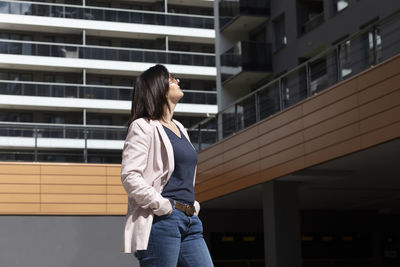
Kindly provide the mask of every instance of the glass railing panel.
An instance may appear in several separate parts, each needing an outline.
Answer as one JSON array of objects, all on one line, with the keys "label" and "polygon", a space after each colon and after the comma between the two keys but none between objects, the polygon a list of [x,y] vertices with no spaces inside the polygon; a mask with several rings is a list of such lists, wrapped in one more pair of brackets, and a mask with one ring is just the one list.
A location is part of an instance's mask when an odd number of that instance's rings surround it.
[{"label": "glass railing panel", "polygon": [[371,30],[371,33],[375,32],[375,38],[372,34],[369,38],[369,47],[374,47],[373,43],[375,39],[375,47],[377,55],[377,62],[380,62],[390,58],[395,55],[399,53],[400,49],[400,19],[393,19],[389,21],[387,21],[384,25],[380,25]]},{"label": "glass railing panel", "polygon": [[36,153],[32,150],[30,150],[16,151],[15,149],[11,150],[7,150],[1,149],[0,152],[0,160],[1,162],[10,161],[30,162],[32,162],[34,161],[34,153]]},{"label": "glass railing panel", "polygon": [[328,68],[327,64],[328,64],[326,55],[316,59],[312,61],[308,64],[310,84],[309,86],[310,88],[310,94],[314,94],[328,88],[329,84],[328,83]]},{"label": "glass railing panel", "polygon": [[39,96],[52,97],[75,98],[101,99],[118,100],[130,100],[131,98],[132,88],[103,87],[87,86],[72,85],[40,84],[6,81],[0,81],[0,94],[11,95]]},{"label": "glass railing panel", "polygon": [[[86,86],[59,84],[61,85],[53,84],[44,84],[42,83],[36,84],[32,82],[28,83],[11,81],[4,81],[0,81],[0,94],[9,95],[39,96],[52,97],[75,98],[96,99],[116,100],[131,101],[132,89],[128,87],[102,86],[96,86],[84,85]],[[194,91],[183,89],[184,95],[180,101],[181,103],[202,104],[216,105],[216,91]]]},{"label": "glass railing panel", "polygon": [[[326,74],[326,80],[325,82],[327,87],[323,88],[320,86],[316,86],[323,90],[335,84],[339,81],[339,74],[338,63],[337,50],[333,50],[328,52],[327,52],[325,57],[326,59],[326,67],[327,65]],[[315,91],[319,93],[320,90]]]},{"label": "glass railing panel", "polygon": [[87,139],[91,139],[108,140],[121,140],[125,139],[125,133],[123,132],[119,129],[107,128],[103,129],[97,128],[88,128],[87,133]]},{"label": "glass railing panel", "polygon": [[190,90],[182,90],[184,91],[184,95],[180,101],[180,103],[184,103],[203,104],[208,104],[215,105],[217,104],[216,99],[216,92],[190,92]]},{"label": "glass railing panel", "polygon": [[266,118],[274,114],[279,111],[280,111],[280,92],[279,81],[276,81],[265,88],[261,90],[257,93],[258,97],[259,115],[259,119],[261,120]]},{"label": "glass railing panel", "polygon": [[[62,162],[79,163],[84,162],[84,149],[64,149],[45,150],[41,149],[37,150],[37,161],[42,162]],[[120,150],[115,151],[115,150],[108,151],[100,150],[88,150],[88,163],[101,163],[116,164],[120,164],[122,155]],[[0,161],[10,161],[31,162],[35,161],[35,151],[27,150],[12,150],[0,149]]]},{"label": "glass railing panel", "polygon": [[289,74],[290,75],[285,76],[281,79],[282,85],[282,96],[283,108],[286,108],[290,106],[299,102],[307,97],[307,85],[306,68],[305,66],[295,71]]},{"label": "glass railing panel", "polygon": [[222,122],[222,138],[228,137],[229,136],[236,132],[236,117],[235,106],[231,106],[231,107],[221,113],[220,115]]},{"label": "glass railing panel", "polygon": [[40,3],[23,3],[12,1],[0,1],[0,13],[7,14],[12,14],[38,16],[56,17],[76,19],[95,20],[116,22],[131,23],[174,26],[183,27],[188,27],[208,29],[214,29],[213,18],[204,16],[194,15],[163,14],[158,12],[129,11],[106,8],[81,7],[68,5],[60,5]]},{"label": "glass railing panel", "polygon": [[124,140],[126,136],[126,129],[121,126],[85,126],[87,127],[81,126],[64,125],[50,124],[46,125],[40,124],[31,124],[33,123],[17,125],[3,122],[0,125],[0,136],[17,137],[28,137],[41,138],[86,139],[113,140]]},{"label": "glass railing panel", "polygon": [[218,122],[217,117],[214,117],[203,124],[198,128],[200,129],[199,134],[201,135],[199,140],[201,141],[200,144],[199,150],[203,149],[212,144],[213,144],[218,141],[218,136],[217,131],[218,127],[217,122]]},{"label": "glass railing panel", "polygon": [[1,124],[0,127],[0,136],[20,137],[35,137],[34,128],[29,128],[21,126],[19,126],[3,127]]},{"label": "glass railing panel", "polygon": [[256,122],[256,104],[255,95],[253,95],[239,102],[236,107],[237,125],[237,130],[240,130],[248,127]]},{"label": "glass railing panel", "polygon": [[339,55],[341,70],[341,78],[344,79],[351,77],[369,67],[371,63],[370,53],[367,51],[369,50],[366,46],[368,43],[368,34],[363,34],[360,38],[349,40],[339,46]]},{"label": "glass railing panel", "polygon": [[68,58],[77,58],[101,60],[123,61],[138,62],[162,63],[169,64],[191,65],[215,67],[215,56],[213,55],[178,53],[174,52],[134,50],[113,48],[92,47],[54,44],[46,44],[12,41],[0,40],[0,53],[37,56],[63,57]]}]

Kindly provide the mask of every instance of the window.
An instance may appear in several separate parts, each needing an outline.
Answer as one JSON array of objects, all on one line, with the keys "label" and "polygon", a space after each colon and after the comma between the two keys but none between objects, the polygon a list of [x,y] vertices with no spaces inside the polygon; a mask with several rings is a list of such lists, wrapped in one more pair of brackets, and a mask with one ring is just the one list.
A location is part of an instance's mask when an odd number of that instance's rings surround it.
[{"label": "window", "polygon": [[332,9],[333,13],[332,15],[336,14],[340,12],[346,8],[349,4],[349,0],[332,0]]},{"label": "window", "polygon": [[312,30],[317,27],[324,22],[324,11],[323,0],[314,0],[316,1],[308,0],[297,0],[297,12],[298,32],[300,36]]},{"label": "window", "polygon": [[274,38],[275,44],[274,51],[276,51],[286,46],[287,44],[287,38],[285,30],[285,17],[283,13],[282,15],[277,18],[273,21]]}]

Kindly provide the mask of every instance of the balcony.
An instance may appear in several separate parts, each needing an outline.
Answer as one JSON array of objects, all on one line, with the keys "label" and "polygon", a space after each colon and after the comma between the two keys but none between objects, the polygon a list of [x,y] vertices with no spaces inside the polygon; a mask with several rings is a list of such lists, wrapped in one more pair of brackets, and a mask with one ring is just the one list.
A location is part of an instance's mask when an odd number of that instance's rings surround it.
[{"label": "balcony", "polygon": [[[100,100],[112,100],[131,101],[132,87],[111,86],[72,84],[53,83],[35,82],[25,82],[0,80],[0,95],[32,96],[45,97],[53,97]],[[194,104],[199,104],[216,105],[216,91],[188,90],[183,89],[184,96],[179,103]]]},{"label": "balcony", "polygon": [[180,15],[166,13],[140,10],[140,11],[118,9],[99,7],[83,7],[74,5],[43,3],[8,1],[0,1],[0,13],[5,14],[11,14],[35,16],[50,17],[74,19],[117,22],[168,26],[187,27],[206,29],[213,29],[214,27],[212,17],[207,16],[178,14]]},{"label": "balcony", "polygon": [[[238,136],[240,131],[244,130],[263,120],[276,119],[279,112],[291,112],[296,113],[294,106],[298,109],[301,115],[302,110],[301,106],[308,101],[315,107],[319,107],[317,112],[325,112],[322,107],[326,107],[330,110],[336,110],[325,103],[319,105],[313,102],[315,97],[326,94],[324,100],[335,102],[342,101],[343,95],[337,98],[328,96],[333,92],[345,93],[354,98],[356,91],[362,99],[367,92],[359,93],[363,90],[371,90],[371,96],[382,99],[385,92],[379,88],[388,88],[393,85],[392,91],[399,87],[393,79],[393,84],[388,81],[398,74],[400,59],[400,36],[397,30],[400,26],[400,12],[374,23],[299,65],[295,68],[270,81],[221,110],[214,117],[203,120],[190,128],[204,134],[193,135],[192,142],[197,142],[200,150],[234,135]],[[224,55],[222,62],[229,62],[228,58],[236,58],[233,53]],[[395,101],[399,98],[399,94],[386,99]],[[384,109],[390,109],[383,102],[378,105]],[[365,106],[353,101],[363,110],[368,110]],[[383,123],[382,120],[378,123],[371,121],[371,125]],[[358,111],[351,107],[357,116]],[[223,85],[230,82],[233,78],[229,79]],[[379,103],[373,101],[369,99],[369,103]],[[370,110],[377,110],[372,105]],[[344,114],[339,107],[340,115]],[[357,88],[361,84],[364,88]],[[240,88],[240,84],[234,87]],[[390,118],[396,118],[393,114]],[[379,134],[375,136],[383,136]]]},{"label": "balcony", "polygon": [[211,67],[215,66],[215,58],[214,54],[185,52],[169,52],[160,50],[140,49],[103,47],[99,46],[74,45],[66,44],[40,42],[24,41],[2,40],[0,42],[0,53],[5,54],[11,54],[37,56],[89,59],[121,61],[172,64],[202,66],[207,66]]},{"label": "balcony", "polygon": [[222,0],[219,4],[219,12],[220,18],[219,23],[220,31],[226,33],[230,33],[244,31],[248,31],[254,28],[268,20],[270,13],[270,0]]},{"label": "balcony", "polygon": [[314,16],[307,21],[302,24],[300,28],[300,35],[307,33],[316,28],[323,23],[324,23],[324,13],[321,13]]},{"label": "balcony", "polygon": [[221,55],[221,72],[223,87],[226,88],[237,87],[246,88],[250,85],[248,81],[254,82],[258,81],[268,76],[272,71],[272,67],[271,44],[251,41],[240,41],[227,51]]},{"label": "balcony", "polygon": [[[74,162],[97,163],[121,163],[121,153],[126,135],[126,127],[122,126],[106,125],[88,125],[37,123],[7,122],[0,121],[0,161],[9,161]],[[193,131],[189,130],[191,136]]]}]

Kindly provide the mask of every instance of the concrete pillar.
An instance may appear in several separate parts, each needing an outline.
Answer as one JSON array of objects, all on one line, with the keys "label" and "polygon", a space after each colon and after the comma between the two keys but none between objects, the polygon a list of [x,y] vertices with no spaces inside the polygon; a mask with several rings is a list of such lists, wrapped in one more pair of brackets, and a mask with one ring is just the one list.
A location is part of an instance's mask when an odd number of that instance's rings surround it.
[{"label": "concrete pillar", "polygon": [[298,193],[298,183],[271,181],[263,185],[263,207],[264,229],[265,263],[265,267],[302,267],[301,247],[300,216]]}]

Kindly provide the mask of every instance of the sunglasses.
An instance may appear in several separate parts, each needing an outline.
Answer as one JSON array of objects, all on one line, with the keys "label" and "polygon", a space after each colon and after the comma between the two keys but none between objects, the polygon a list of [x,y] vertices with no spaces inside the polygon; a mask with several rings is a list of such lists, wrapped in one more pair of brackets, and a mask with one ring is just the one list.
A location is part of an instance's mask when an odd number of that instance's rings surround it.
[{"label": "sunglasses", "polygon": [[179,84],[180,80],[177,78],[171,75],[170,74],[169,78],[172,83],[174,83]]}]

